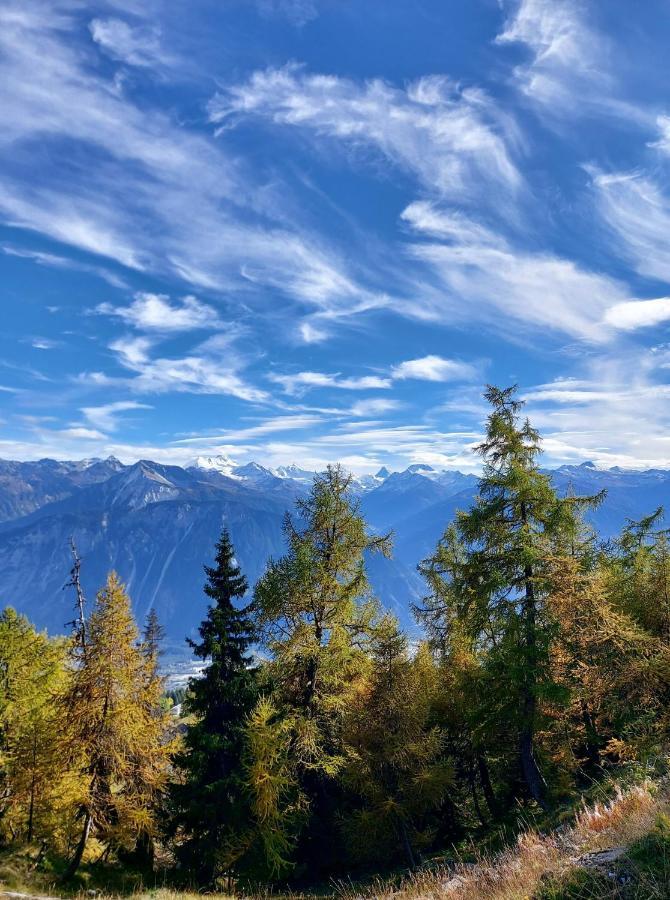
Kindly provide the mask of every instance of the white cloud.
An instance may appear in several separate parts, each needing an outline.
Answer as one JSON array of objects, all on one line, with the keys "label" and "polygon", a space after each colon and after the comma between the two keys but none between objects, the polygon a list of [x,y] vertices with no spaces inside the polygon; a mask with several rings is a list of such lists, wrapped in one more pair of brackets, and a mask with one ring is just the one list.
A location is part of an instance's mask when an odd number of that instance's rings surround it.
[{"label": "white cloud", "polygon": [[429,188],[451,196],[481,195],[492,183],[512,192],[520,186],[520,178],[507,144],[515,140],[513,129],[490,98],[476,87],[463,88],[444,76],[426,76],[400,89],[379,80],[360,83],[334,76],[307,74],[300,66],[290,65],[283,68],[255,72],[248,81],[217,94],[210,103],[211,120],[225,128],[244,116],[264,117],[278,124],[293,126],[310,132],[317,137],[323,135],[347,145],[374,149],[400,168],[411,173]]},{"label": "white cloud", "polygon": [[[133,378],[116,381],[136,392],[146,394],[176,392],[230,395],[251,403],[266,402],[269,398],[267,392],[254,387],[243,380],[239,373],[240,361],[232,351],[224,352],[230,343],[204,342],[196,347],[187,355],[175,358],[153,357],[149,354],[155,344],[146,337],[123,337],[111,342],[110,347],[116,354],[121,366],[135,373]],[[90,383],[103,383],[107,380],[104,375],[101,382],[96,373],[80,375],[80,380]]]},{"label": "white cloud", "polygon": [[192,437],[178,439],[173,442],[178,445],[186,445],[190,444],[207,445],[212,443],[219,444],[224,443],[230,446],[239,444],[253,439],[271,434],[304,430],[318,424],[323,420],[320,416],[300,414],[274,416],[264,420],[255,425],[224,430],[212,435],[200,435]]},{"label": "white cloud", "polygon": [[[522,43],[527,45],[532,55],[531,61],[515,68],[515,77],[522,91],[535,101],[548,107],[554,112],[560,112],[564,106],[573,106],[579,99],[586,100],[593,88],[606,89],[611,82],[605,68],[606,49],[604,40],[586,23],[583,5],[571,0],[521,0],[516,5],[516,11],[507,21],[503,30],[496,39],[497,44]],[[582,97],[577,96],[581,89]]]},{"label": "white cloud", "polygon": [[66,438],[78,440],[93,441],[104,440],[106,436],[97,430],[75,425],[68,428],[62,429],[57,432],[58,436],[62,438]]},{"label": "white cloud", "polygon": [[[327,373],[311,371],[304,371],[289,375],[272,373],[269,377],[271,381],[282,386],[285,392],[290,395],[301,395],[313,389],[332,389],[358,391],[365,390],[387,390],[391,388],[394,381],[412,379],[440,382],[455,381],[469,381],[477,378],[479,374],[476,366],[460,361],[447,359],[434,355],[429,355],[421,358],[405,361],[391,368],[388,373],[372,375],[354,376],[344,376],[340,373]],[[388,411],[398,406],[397,402],[389,399],[367,399],[356,403],[354,415],[362,415]]]},{"label": "white cloud", "polygon": [[369,398],[354,403],[349,410],[350,414],[356,417],[378,416],[391,411],[396,410],[400,407],[399,402],[389,398]]},{"label": "white cloud", "polygon": [[665,297],[647,300],[638,300],[620,303],[615,305],[606,311],[605,319],[607,323],[618,329],[631,330],[653,326],[670,319],[670,297]]},{"label": "white cloud", "polygon": [[324,328],[313,324],[312,322],[304,321],[298,325],[298,333],[302,341],[307,344],[319,343],[327,339],[328,333]]},{"label": "white cloud", "polygon": [[401,220],[414,230],[427,235],[461,244],[497,246],[504,245],[504,241],[492,231],[481,224],[454,210],[442,209],[435,205],[426,201],[415,201],[405,208],[401,214]]},{"label": "white cloud", "polygon": [[405,311],[420,318],[468,322],[479,319],[517,337],[525,330],[542,328],[594,341],[604,341],[612,335],[603,324],[603,317],[610,306],[631,299],[624,285],[609,276],[585,270],[572,261],[552,255],[516,250],[501,237],[478,223],[468,223],[461,215],[457,219],[433,206],[412,204],[403,215],[405,221],[421,236],[425,234],[433,240],[409,245],[408,253],[432,267],[437,281],[431,286],[427,284],[414,304],[406,303]]},{"label": "white cloud", "polygon": [[151,341],[144,337],[123,337],[115,340],[110,344],[110,349],[116,352],[119,356],[122,364],[130,368],[140,367],[149,362],[149,351],[153,345]]},{"label": "white cloud", "polygon": [[140,270],[146,267],[143,256],[128,238],[123,225],[124,214],[114,208],[100,196],[89,197],[73,188],[73,196],[69,198],[58,190],[26,184],[14,185],[0,179],[0,214],[8,225],[38,232],[63,243],[69,244],[91,253],[108,257],[131,269]]},{"label": "white cloud", "polygon": [[641,274],[670,282],[670,200],[660,185],[650,177],[639,173],[604,173],[591,168],[597,207],[603,219],[619,240],[621,247]]},{"label": "white cloud", "polygon": [[89,28],[92,38],[110,57],[132,66],[151,67],[167,63],[170,59],[161,47],[160,40],[160,29],[145,25],[134,27],[124,20],[113,18],[104,19],[96,18],[90,22]]},{"label": "white cloud", "polygon": [[230,395],[249,402],[261,402],[269,400],[267,393],[248,384],[235,372],[226,366],[213,360],[194,355],[181,358],[157,358],[137,368],[139,375],[130,383],[134,389],[142,393],[186,392]]},{"label": "white cloud", "polygon": [[4,254],[13,257],[30,260],[39,265],[60,269],[67,269],[84,272],[101,278],[114,287],[125,288],[126,284],[119,276],[105,268],[99,266],[91,265],[54,254],[4,244],[1,249]]},{"label": "white cloud", "polygon": [[657,150],[665,155],[670,155],[670,116],[664,115],[659,115],[656,120],[656,125],[660,136],[657,141],[651,142],[650,146]]},{"label": "white cloud", "polygon": [[351,377],[343,377],[338,373],[324,373],[308,371],[304,371],[291,375],[273,374],[269,376],[271,381],[281,385],[287,394],[296,395],[315,388],[333,388],[347,390],[387,389],[391,387],[391,379],[385,376],[374,375]]},{"label": "white cloud", "polygon": [[187,296],[173,304],[166,295],[141,292],[136,294],[133,302],[128,306],[124,307],[106,303],[99,304],[94,311],[100,314],[117,317],[139,330],[153,331],[161,333],[180,332],[203,329],[213,329],[221,327],[223,323],[215,309],[192,296]]},{"label": "white cloud", "polygon": [[607,36],[591,20],[599,5],[585,3],[580,0],[513,0],[514,11],[495,40],[497,44],[524,44],[530,53],[531,60],[515,67],[514,80],[520,91],[554,124],[560,121],[569,127],[577,117],[590,114],[615,118],[645,129],[652,127],[655,115],[642,105],[624,99],[616,75],[624,63],[624,53],[615,50]]},{"label": "white cloud", "polygon": [[670,386],[667,382],[665,367],[670,360],[670,351],[666,346],[644,351],[633,347],[626,351],[622,348],[618,357],[597,355],[586,361],[576,377],[562,377],[524,392],[528,402],[526,410],[533,424],[540,429],[549,465],[592,460],[602,466],[618,466],[634,468],[670,467]]},{"label": "white cloud", "polygon": [[150,409],[150,406],[136,401],[117,401],[94,407],[84,407],[80,410],[91,424],[101,431],[105,432],[117,430],[120,424],[120,415],[128,411]]},{"label": "white cloud", "polygon": [[436,355],[429,355],[421,358],[404,361],[392,369],[392,377],[397,380],[413,379],[438,382],[455,381],[468,381],[478,377],[477,369],[469,364],[454,360],[446,359]]}]

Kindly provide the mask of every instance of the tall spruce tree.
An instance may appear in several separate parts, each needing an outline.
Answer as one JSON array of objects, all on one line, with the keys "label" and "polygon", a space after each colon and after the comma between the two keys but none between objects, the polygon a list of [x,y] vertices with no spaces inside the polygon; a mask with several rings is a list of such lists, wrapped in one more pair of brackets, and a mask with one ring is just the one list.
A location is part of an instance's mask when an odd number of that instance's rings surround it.
[{"label": "tall spruce tree", "polygon": [[481,698],[481,712],[486,721],[513,724],[518,736],[517,747],[522,777],[530,796],[540,804],[546,805],[546,784],[536,758],[535,740],[540,696],[553,693],[548,651],[555,626],[545,604],[550,587],[550,561],[556,550],[570,543],[579,529],[575,513],[601,498],[558,497],[548,476],[537,465],[541,447],[539,434],[521,414],[522,403],[516,396],[516,387],[501,389],[490,386],[485,395],[492,408],[487,424],[486,437],[476,451],[483,459],[483,471],[475,504],[468,512],[460,512],[455,523],[445,534],[434,556],[421,566],[432,590],[422,616],[431,626],[434,636],[444,625],[446,647],[455,633],[465,636],[492,689]]},{"label": "tall spruce tree", "polygon": [[183,779],[173,789],[171,831],[176,841],[177,853],[182,865],[202,885],[211,886],[219,876],[244,870],[252,840],[250,803],[244,779],[245,724],[258,696],[256,676],[249,650],[255,639],[254,625],[248,608],[235,605],[247,592],[247,580],[241,573],[228,532],[225,528],[216,546],[215,566],[204,568],[208,579],[203,591],[212,601],[207,616],[199,627],[200,641],[188,641],[198,659],[208,661],[201,676],[191,680],[186,702],[187,711],[196,718],[186,731],[183,751],[176,760]]}]

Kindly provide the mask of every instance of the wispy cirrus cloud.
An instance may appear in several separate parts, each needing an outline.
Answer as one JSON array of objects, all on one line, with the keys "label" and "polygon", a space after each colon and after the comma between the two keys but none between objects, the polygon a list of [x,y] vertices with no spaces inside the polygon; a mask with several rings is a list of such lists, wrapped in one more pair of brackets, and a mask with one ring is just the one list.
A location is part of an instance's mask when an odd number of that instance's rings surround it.
[{"label": "wispy cirrus cloud", "polygon": [[[462,381],[471,381],[479,377],[480,371],[479,366],[457,360],[447,359],[433,354],[423,357],[405,361],[391,367],[387,372],[372,375],[344,376],[340,373],[328,373],[309,371],[303,371],[292,374],[272,374],[268,377],[272,382],[281,385],[286,393],[292,395],[301,395],[310,390],[326,388],[351,391],[370,390],[389,390],[395,381],[418,380],[437,382]],[[393,408],[389,400],[378,402],[378,411],[383,411],[381,403],[387,403],[386,410]]]},{"label": "wispy cirrus cloud", "polygon": [[151,409],[150,405],[131,400],[116,401],[98,406],[83,407],[81,411],[88,421],[97,429],[102,432],[116,431],[120,426],[122,417],[124,413],[131,411]]},{"label": "wispy cirrus cloud", "polygon": [[574,104],[578,93],[588,96],[596,89],[605,91],[611,87],[611,79],[605,67],[606,45],[602,35],[590,27],[586,19],[585,5],[573,0],[515,0],[515,9],[506,21],[503,31],[495,38],[498,44],[519,43],[527,45],[531,59],[515,68],[514,77],[521,90],[536,102],[551,108],[557,113]]},{"label": "wispy cirrus cloud", "polygon": [[10,257],[32,261],[38,265],[58,269],[78,271],[95,276],[102,279],[112,286],[119,288],[127,288],[126,282],[115,273],[101,266],[91,265],[84,262],[56,254],[10,245],[3,245],[1,249],[4,254]]},{"label": "wispy cirrus cloud", "polygon": [[619,466],[637,468],[670,466],[670,385],[667,380],[669,357],[667,346],[644,350],[634,349],[621,353],[620,358],[597,356],[585,363],[578,374],[535,386],[525,392],[528,414],[543,433],[543,443],[548,457],[554,464],[590,460],[602,466]]},{"label": "wispy cirrus cloud", "polygon": [[89,27],[92,38],[104,52],[114,59],[132,66],[157,68],[172,61],[170,55],[161,47],[160,28],[146,24],[134,25],[120,18],[95,18],[90,21]]},{"label": "wispy cirrus cloud", "polygon": [[272,382],[281,385],[286,394],[295,395],[303,394],[307,391],[318,388],[331,388],[356,391],[374,389],[389,389],[392,383],[390,377],[377,375],[349,376],[345,377],[338,373],[326,373],[307,371],[303,371],[293,374],[272,374],[268,377]]},{"label": "wispy cirrus cloud", "polygon": [[[35,231],[66,245],[113,260],[132,270],[175,277],[199,288],[261,293],[273,287],[298,304],[341,316],[385,304],[384,295],[365,286],[339,251],[301,225],[296,216],[289,222],[280,188],[259,190],[257,178],[239,157],[228,153],[206,134],[184,126],[169,113],[153,106],[141,106],[112,78],[105,77],[93,63],[95,50],[116,48],[120,56],[141,52],[132,34],[109,20],[95,19],[90,46],[83,52],[76,39],[79,23],[71,3],[9,0],[0,11],[0,99],[3,109],[3,131],[0,137],[0,158],[5,163],[0,185],[0,219],[13,227]],[[57,146],[61,163],[58,179],[39,176],[41,155],[51,141]]]},{"label": "wispy cirrus cloud", "polygon": [[302,27],[317,17],[318,13],[317,5],[315,0],[256,0],[259,11],[266,16],[283,17],[297,27]]},{"label": "wispy cirrus cloud", "polygon": [[603,325],[603,317],[611,306],[631,299],[625,285],[607,275],[586,270],[570,260],[548,253],[534,253],[514,247],[502,236],[481,225],[424,202],[417,202],[406,208],[401,216],[416,236],[428,239],[410,244],[407,252],[431,267],[437,279],[433,293],[425,293],[415,308],[416,315],[431,318],[452,317],[456,320],[471,321],[476,318],[521,335],[523,330],[543,328],[595,342],[607,340],[611,336]]},{"label": "wispy cirrus cloud", "polygon": [[51,350],[55,349],[61,345],[61,342],[51,338],[41,337],[34,337],[29,340],[30,344],[34,349],[43,350]]},{"label": "wispy cirrus cloud", "polygon": [[247,444],[250,440],[273,434],[301,431],[322,422],[322,417],[318,415],[298,413],[300,414],[285,414],[268,417],[253,425],[243,426],[232,429],[224,429],[212,434],[201,434],[175,440],[174,445],[225,445],[232,447]]},{"label": "wispy cirrus cloud", "polygon": [[120,365],[134,374],[131,378],[111,379],[119,385],[141,394],[186,393],[218,394],[231,396],[252,403],[264,403],[270,399],[267,392],[248,383],[239,373],[244,364],[231,351],[214,344],[204,342],[183,355],[171,357],[152,355],[153,341],[142,337],[118,338],[109,346],[114,352]]},{"label": "wispy cirrus cloud", "polygon": [[230,87],[214,96],[209,106],[211,120],[225,130],[248,116],[263,118],[280,125],[301,129],[317,138],[323,136],[347,146],[367,148],[380,154],[395,166],[411,174],[431,190],[450,196],[462,198],[485,191],[487,185],[495,184],[500,189],[514,192],[520,187],[521,179],[510,150],[516,139],[514,128],[495,103],[479,88],[462,86],[443,75],[425,76],[400,89],[379,79],[361,83],[331,75],[311,74],[298,65],[293,64],[280,68],[254,72],[247,82]]},{"label": "wispy cirrus cloud", "polygon": [[608,173],[589,166],[592,177],[596,207],[602,219],[614,235],[621,249],[641,274],[665,281],[670,281],[670,198],[667,192],[652,176],[641,171]]}]

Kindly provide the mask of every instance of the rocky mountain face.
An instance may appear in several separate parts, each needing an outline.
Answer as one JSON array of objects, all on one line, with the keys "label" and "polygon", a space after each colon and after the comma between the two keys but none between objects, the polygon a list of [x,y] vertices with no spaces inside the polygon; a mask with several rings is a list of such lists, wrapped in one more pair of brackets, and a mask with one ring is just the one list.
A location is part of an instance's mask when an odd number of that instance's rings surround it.
[{"label": "rocky mountain face", "polygon": [[[0,604],[10,604],[53,633],[61,631],[72,614],[72,595],[62,590],[71,565],[69,542],[73,536],[83,561],[82,572],[84,590],[90,598],[114,568],[127,584],[140,622],[155,605],[174,648],[183,647],[183,637],[193,634],[205,611],[203,564],[212,561],[214,543],[224,523],[229,526],[241,565],[252,585],[262,572],[268,558],[283,553],[282,521],[285,513],[308,489],[314,474],[290,465],[273,470],[253,462],[239,467],[232,460],[218,457],[199,459],[188,469],[145,461],[126,466],[115,459],[68,462],[0,462]],[[370,528],[376,532],[394,531],[394,559],[370,559],[372,587],[385,605],[397,613],[406,626],[412,627],[411,604],[422,596],[424,586],[416,570],[417,563],[429,553],[458,509],[468,507],[477,491],[477,477],[453,471],[437,471],[427,466],[412,466],[402,472],[381,472],[355,480],[354,486]],[[590,495],[606,488],[607,499],[590,517],[604,538],[616,534],[627,518],[638,518],[670,502],[670,472],[661,469],[638,472],[616,469],[600,470],[588,464],[556,468],[551,474],[559,491]]]}]

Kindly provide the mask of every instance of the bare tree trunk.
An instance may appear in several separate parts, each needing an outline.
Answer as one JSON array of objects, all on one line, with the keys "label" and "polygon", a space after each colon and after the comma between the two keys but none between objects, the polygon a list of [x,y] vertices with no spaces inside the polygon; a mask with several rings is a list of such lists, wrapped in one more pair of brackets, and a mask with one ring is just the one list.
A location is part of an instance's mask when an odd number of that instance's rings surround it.
[{"label": "bare tree trunk", "polygon": [[63,881],[68,881],[74,876],[79,867],[85,851],[92,824],[92,817],[88,808],[85,813],[83,826],[81,835],[74,854],[66,870],[63,875]]},{"label": "bare tree trunk", "polygon": [[399,819],[397,823],[397,831],[400,837],[406,856],[410,870],[414,871],[417,867],[416,858],[410,842],[405,823],[402,819]]},{"label": "bare tree trunk", "polygon": [[64,589],[68,587],[74,587],[76,594],[76,602],[77,616],[76,621],[70,624],[76,625],[76,637],[81,647],[83,659],[86,660],[87,644],[87,636],[85,610],[85,599],[80,579],[81,562],[74,539],[75,538],[71,538],[70,543],[73,560],[73,566],[70,572],[70,580],[64,585]]},{"label": "bare tree trunk", "polygon": [[[521,731],[519,747],[522,771],[525,782],[531,796],[544,810],[549,809],[545,798],[546,784],[535,758],[533,743],[533,729],[524,723]],[[525,708],[530,719],[529,706],[525,704]]]},{"label": "bare tree trunk", "polygon": [[594,770],[600,763],[600,748],[598,735],[593,718],[587,704],[582,699],[580,702],[581,708],[582,720],[585,730],[585,745],[587,756],[587,765]]},{"label": "bare tree trunk", "polygon": [[470,787],[472,799],[476,814],[481,824],[485,829],[488,825],[488,822],[482,811],[477,792],[474,774],[474,767],[471,759],[468,766],[468,779]]},{"label": "bare tree trunk", "polygon": [[500,815],[500,808],[491,783],[489,769],[485,757],[481,754],[477,754],[476,758],[482,790],[489,811],[493,819],[497,819]]}]

